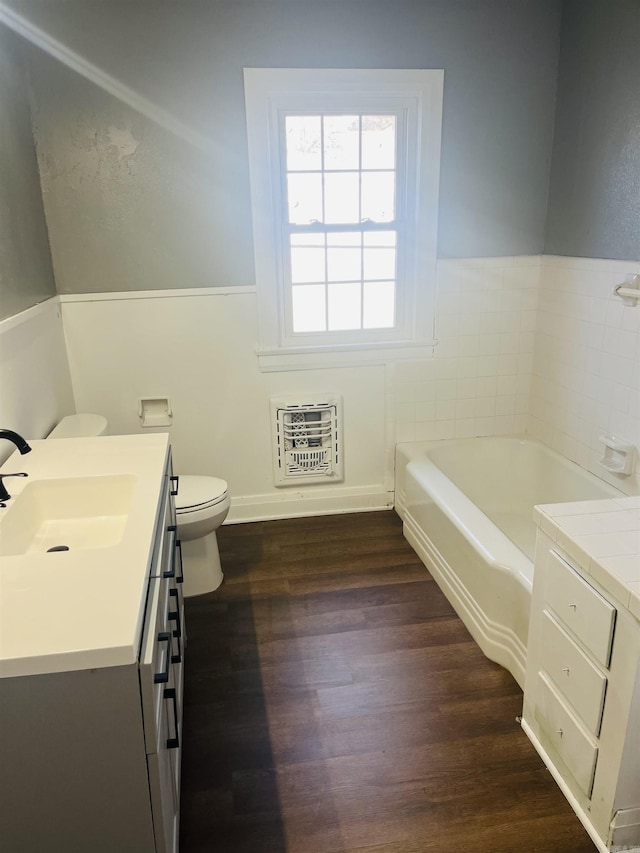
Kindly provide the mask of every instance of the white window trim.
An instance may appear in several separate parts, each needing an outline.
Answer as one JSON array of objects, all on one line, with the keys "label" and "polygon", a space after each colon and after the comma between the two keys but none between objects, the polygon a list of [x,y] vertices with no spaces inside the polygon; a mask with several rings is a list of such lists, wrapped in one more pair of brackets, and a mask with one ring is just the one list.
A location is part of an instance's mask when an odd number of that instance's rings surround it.
[{"label": "white window trim", "polygon": [[[266,371],[368,363],[385,363],[392,360],[433,356],[434,343],[434,310],[441,130],[444,72],[440,69],[421,70],[319,69],[267,69],[249,68],[244,70],[259,330],[258,355],[261,369]],[[303,346],[286,340],[283,317],[283,296],[279,263],[280,224],[279,205],[283,203],[278,187],[274,187],[274,158],[279,157],[278,116],[281,109],[292,109],[320,98],[340,99],[346,93],[361,96],[366,103],[392,98],[403,103],[411,101],[417,109],[417,127],[412,130],[415,140],[414,152],[417,183],[414,197],[407,200],[415,209],[415,232],[411,255],[412,262],[403,291],[405,322],[401,337],[395,331],[384,340],[351,342],[347,339]]]}]

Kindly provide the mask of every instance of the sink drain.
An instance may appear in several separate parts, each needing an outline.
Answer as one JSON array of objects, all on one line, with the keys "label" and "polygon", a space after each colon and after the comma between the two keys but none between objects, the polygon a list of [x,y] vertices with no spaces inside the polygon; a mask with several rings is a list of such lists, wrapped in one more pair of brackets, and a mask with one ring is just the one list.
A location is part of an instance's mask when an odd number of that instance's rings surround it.
[{"label": "sink drain", "polygon": [[47,553],[68,551],[70,550],[69,546],[65,545],[57,545],[47,549]]}]

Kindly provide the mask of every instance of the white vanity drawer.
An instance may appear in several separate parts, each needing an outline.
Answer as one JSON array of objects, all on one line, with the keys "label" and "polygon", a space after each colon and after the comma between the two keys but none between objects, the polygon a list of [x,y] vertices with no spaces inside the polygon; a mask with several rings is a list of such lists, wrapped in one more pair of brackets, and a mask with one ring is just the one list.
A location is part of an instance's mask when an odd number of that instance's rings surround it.
[{"label": "white vanity drawer", "polygon": [[539,672],[537,687],[535,715],[544,735],[586,795],[590,798],[598,751],[597,743],[584,729],[565,704],[544,673]]},{"label": "white vanity drawer", "polygon": [[545,600],[560,618],[601,664],[607,667],[609,663],[615,618],[616,609],[572,569],[555,551],[549,550],[547,557],[549,563],[546,575]]},{"label": "white vanity drawer", "polygon": [[597,736],[599,733],[607,681],[606,677],[578,647],[547,610],[544,610],[541,626],[541,665],[592,733]]}]

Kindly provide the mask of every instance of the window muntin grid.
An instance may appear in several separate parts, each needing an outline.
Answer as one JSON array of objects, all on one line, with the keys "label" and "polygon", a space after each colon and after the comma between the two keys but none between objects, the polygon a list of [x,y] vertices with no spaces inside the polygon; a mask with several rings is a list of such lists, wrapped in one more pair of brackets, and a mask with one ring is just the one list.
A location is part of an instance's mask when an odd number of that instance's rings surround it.
[{"label": "window muntin grid", "polygon": [[288,283],[287,324],[293,334],[394,329],[397,316],[397,282],[402,233],[398,210],[401,206],[398,148],[402,123],[400,114],[364,113],[314,114],[287,113],[282,117],[283,155],[283,239],[284,273]]}]

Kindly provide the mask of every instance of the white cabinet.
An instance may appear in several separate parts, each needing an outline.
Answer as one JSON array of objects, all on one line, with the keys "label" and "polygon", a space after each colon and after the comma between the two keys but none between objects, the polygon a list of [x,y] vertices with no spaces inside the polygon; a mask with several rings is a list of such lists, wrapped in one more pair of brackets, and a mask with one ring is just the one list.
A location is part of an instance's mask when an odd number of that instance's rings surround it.
[{"label": "white cabinet", "polygon": [[[161,494],[157,495],[158,509],[145,601],[139,603],[144,613],[137,661],[124,665],[0,679],[0,849],[13,853],[42,853],[46,851],[84,853],[176,853],[178,846],[183,667],[185,638],[181,581],[182,572],[172,493],[171,462],[169,457]],[[87,602],[87,618],[99,602]],[[62,609],[58,616],[63,624],[66,615]],[[92,571],[88,556],[86,570]]]},{"label": "white cabinet", "polygon": [[571,558],[544,533],[538,531],[524,698],[523,727],[600,850],[640,850],[640,625],[633,615],[589,575],[588,568]]}]

